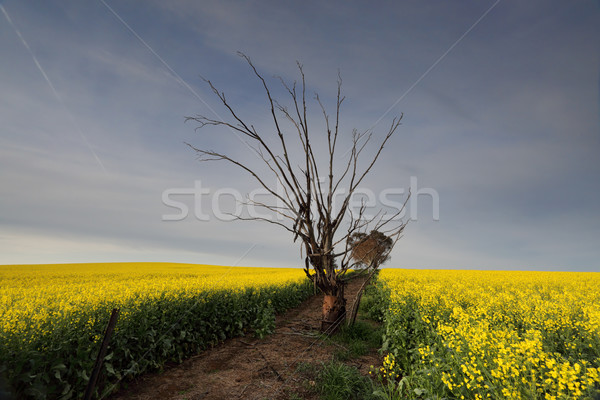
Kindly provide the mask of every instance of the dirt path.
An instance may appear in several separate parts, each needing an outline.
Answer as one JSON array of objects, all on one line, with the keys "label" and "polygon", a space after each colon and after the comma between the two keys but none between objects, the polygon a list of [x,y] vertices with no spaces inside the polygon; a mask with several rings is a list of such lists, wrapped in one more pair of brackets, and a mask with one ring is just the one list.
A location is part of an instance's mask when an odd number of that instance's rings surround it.
[{"label": "dirt path", "polygon": [[[261,340],[251,336],[230,339],[214,348],[203,352],[185,361],[181,364],[167,368],[163,373],[143,375],[125,389],[108,399],[113,400],[134,400],[167,399],[177,400],[288,399],[291,393],[302,393],[302,398],[311,399],[318,398],[306,386],[311,384],[296,372],[297,364],[304,362],[315,364],[332,360],[336,346],[326,344],[318,334],[321,316],[322,294],[310,298],[297,307],[277,317],[275,332]],[[377,365],[380,361],[378,355],[374,352],[348,362],[366,375],[371,365]],[[362,283],[362,279],[355,279],[349,283],[345,291],[349,310],[351,302]]]}]

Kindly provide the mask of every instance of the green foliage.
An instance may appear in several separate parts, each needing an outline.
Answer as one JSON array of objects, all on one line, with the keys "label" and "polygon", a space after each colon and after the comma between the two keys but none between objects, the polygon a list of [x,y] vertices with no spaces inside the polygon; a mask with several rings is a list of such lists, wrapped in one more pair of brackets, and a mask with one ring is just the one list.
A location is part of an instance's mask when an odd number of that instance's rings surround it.
[{"label": "green foliage", "polygon": [[275,318],[275,311],[269,300],[267,305],[260,310],[256,318],[253,322],[251,326],[254,331],[255,336],[262,339],[267,335],[272,333],[274,331],[276,319]]},{"label": "green foliage", "polygon": [[370,285],[366,287],[361,300],[359,312],[366,318],[379,322],[383,322],[385,313],[389,305],[389,297],[390,293],[388,288],[386,288],[377,278],[375,274]]},{"label": "green foliage", "polygon": [[367,322],[358,320],[353,326],[343,326],[336,335],[330,337],[328,340],[338,344],[341,348],[334,354],[337,360],[343,361],[359,357],[368,353],[369,349],[380,349],[382,342],[382,328],[374,326]]},{"label": "green foliage", "polygon": [[[171,294],[160,297],[133,302],[121,306],[121,315],[110,341],[102,372],[106,388],[109,392],[121,378],[130,379],[146,371],[161,369],[166,362],[182,362],[184,358],[217,344],[227,338],[242,335],[252,330],[260,338],[274,330],[275,315],[299,304],[312,294],[313,286],[307,278],[303,283],[234,291],[224,290],[209,291],[190,296]],[[113,305],[107,302],[96,307],[60,316],[64,323],[56,324],[61,328],[47,331],[31,342],[24,344],[18,337],[10,338],[0,346],[0,375],[6,375],[7,379],[20,398],[29,399],[74,399],[84,393]]]},{"label": "green foliage", "polygon": [[316,389],[324,400],[335,400],[370,399],[375,398],[372,394],[374,390],[373,384],[369,378],[362,376],[355,367],[351,367],[339,362],[332,361],[323,365],[316,378]]},{"label": "green foliage", "polygon": [[389,313],[386,317],[386,326],[384,334],[384,339],[382,347],[383,351],[389,351],[394,354],[396,362],[402,371],[410,373],[414,366],[420,365],[420,355],[417,350],[423,343],[430,343],[437,340],[437,334],[433,331],[432,326],[426,323],[422,320],[417,299],[409,297],[404,300],[403,308],[401,313]]}]

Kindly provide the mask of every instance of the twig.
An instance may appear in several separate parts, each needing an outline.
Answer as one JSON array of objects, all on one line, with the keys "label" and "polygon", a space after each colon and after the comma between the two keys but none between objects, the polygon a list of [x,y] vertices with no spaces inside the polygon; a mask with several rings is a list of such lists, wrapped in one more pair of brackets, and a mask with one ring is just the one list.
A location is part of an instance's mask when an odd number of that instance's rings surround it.
[{"label": "twig", "polygon": [[266,363],[267,365],[277,377],[280,381],[284,382],[284,380],[275,368],[273,367],[262,353],[260,350],[256,349],[258,353],[259,353]]},{"label": "twig", "polygon": [[317,335],[308,333],[296,332],[281,332],[281,334],[289,335],[293,335],[306,337],[313,338],[319,336]]},{"label": "twig", "polygon": [[249,384],[245,386],[242,391],[239,395],[238,398],[242,398],[242,397],[244,394],[246,390],[251,384]]}]

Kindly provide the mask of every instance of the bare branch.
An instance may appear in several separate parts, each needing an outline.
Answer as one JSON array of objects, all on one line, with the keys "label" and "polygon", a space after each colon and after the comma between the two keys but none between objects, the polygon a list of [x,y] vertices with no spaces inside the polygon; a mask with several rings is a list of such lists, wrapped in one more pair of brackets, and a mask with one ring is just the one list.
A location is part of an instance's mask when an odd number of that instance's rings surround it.
[{"label": "bare branch", "polygon": [[[225,161],[248,173],[278,204],[273,204],[248,198],[243,204],[257,207],[273,215],[268,216],[236,215],[237,220],[263,221],[283,228],[292,234],[294,240],[301,239],[301,254],[305,255],[305,274],[327,295],[343,299],[344,275],[348,269],[367,264],[360,274],[370,273],[385,259],[403,232],[406,223],[398,220],[405,207],[390,216],[381,210],[373,216],[365,217],[366,205],[363,200],[357,211],[350,208],[352,197],[379,158],[384,148],[399,126],[402,116],[396,118],[368,161],[365,168],[359,168],[359,163],[374,137],[373,131],[352,131],[352,146],[349,152],[340,157],[336,154],[340,130],[341,106],[344,101],[341,76],[338,72],[334,122],[317,93],[315,98],[325,121],[326,157],[318,157],[311,141],[306,93],[307,85],[302,64],[297,61],[300,83],[287,84],[282,78],[278,78],[289,96],[288,107],[275,99],[267,82],[247,55],[238,53],[246,62],[264,90],[274,133],[267,138],[252,124],[243,120],[223,93],[208,79],[203,79],[228,112],[228,118],[222,120],[200,115],[184,119],[197,124],[196,128],[226,127],[248,139],[243,141],[267,167],[264,171],[218,150],[207,150],[185,143],[196,152],[199,161]],[[334,197],[343,191],[343,201],[339,210],[334,210]],[[282,190],[278,190],[266,182],[271,173]],[[368,229],[372,229],[369,239],[359,240]],[[335,175],[334,168],[341,161],[341,171]],[[303,159],[293,161],[294,152],[301,155]],[[345,228],[342,234],[336,233],[343,223]],[[326,174],[321,181],[320,171]],[[290,133],[294,142],[293,147],[290,141]]]}]

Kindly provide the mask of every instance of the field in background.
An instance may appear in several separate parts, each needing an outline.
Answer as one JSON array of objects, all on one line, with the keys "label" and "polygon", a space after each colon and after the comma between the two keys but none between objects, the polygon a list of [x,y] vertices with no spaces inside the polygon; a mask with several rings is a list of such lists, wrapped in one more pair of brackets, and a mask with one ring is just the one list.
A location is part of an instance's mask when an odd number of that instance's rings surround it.
[{"label": "field in background", "polygon": [[600,387],[600,273],[459,271],[439,270],[405,270],[385,269],[379,274],[383,289],[382,299],[387,303],[384,347],[390,352],[378,374],[387,384],[388,393],[412,398],[507,399],[570,399],[591,398]]},{"label": "field in background", "polygon": [[31,398],[74,398],[83,393],[112,308],[119,308],[121,312],[111,343],[105,366],[106,386],[126,376],[131,377],[148,369],[159,369],[166,361],[181,361],[184,357],[225,339],[251,330],[258,335],[266,334],[274,325],[274,315],[298,304],[312,293],[313,288],[300,269],[223,267],[217,266],[161,263],[110,263],[106,264],[83,264],[0,266],[0,372],[21,395]]}]

